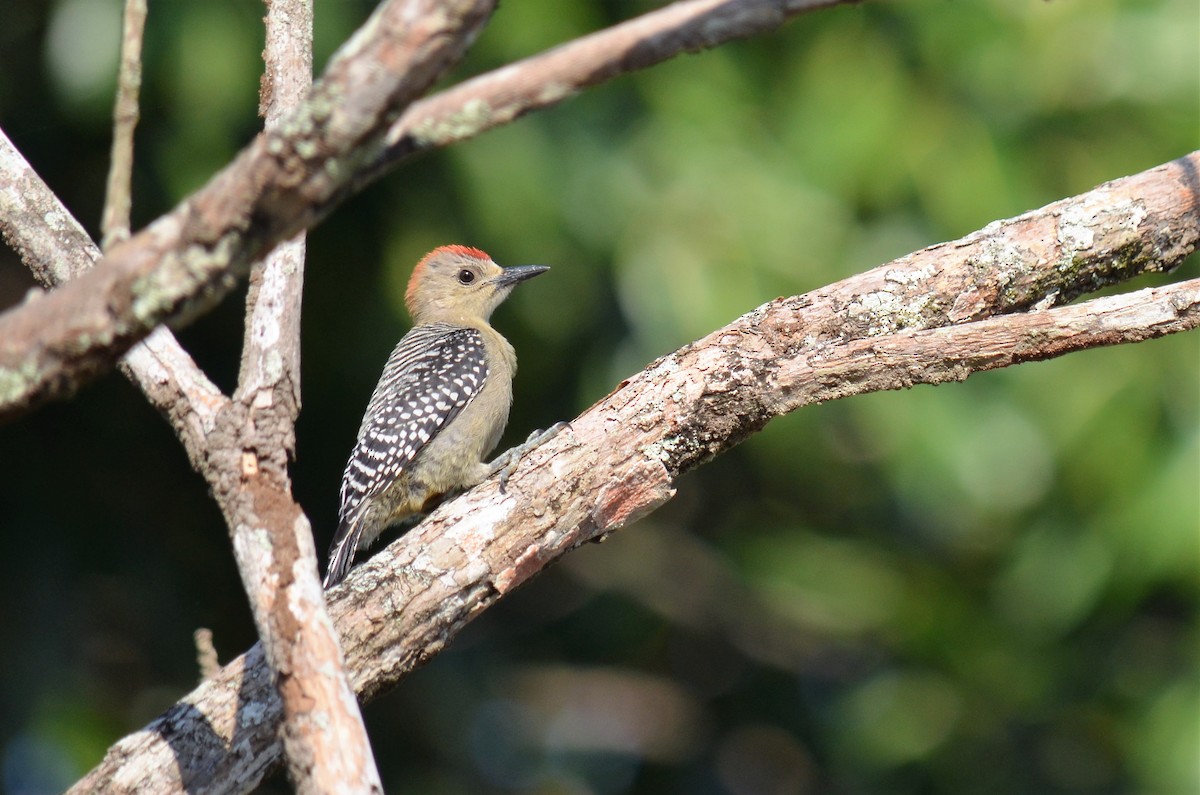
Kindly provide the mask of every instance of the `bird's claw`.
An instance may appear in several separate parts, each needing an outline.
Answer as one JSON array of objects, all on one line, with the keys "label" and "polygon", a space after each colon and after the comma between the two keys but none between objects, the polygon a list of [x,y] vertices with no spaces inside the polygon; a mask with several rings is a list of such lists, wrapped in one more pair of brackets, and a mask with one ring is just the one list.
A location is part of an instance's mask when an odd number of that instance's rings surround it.
[{"label": "bird's claw", "polygon": [[569,427],[569,422],[559,422],[544,430],[535,430],[529,435],[524,443],[513,447],[506,451],[492,462],[488,477],[500,473],[499,487],[501,494],[506,493],[508,479],[524,454],[546,442],[555,436],[564,429]]}]

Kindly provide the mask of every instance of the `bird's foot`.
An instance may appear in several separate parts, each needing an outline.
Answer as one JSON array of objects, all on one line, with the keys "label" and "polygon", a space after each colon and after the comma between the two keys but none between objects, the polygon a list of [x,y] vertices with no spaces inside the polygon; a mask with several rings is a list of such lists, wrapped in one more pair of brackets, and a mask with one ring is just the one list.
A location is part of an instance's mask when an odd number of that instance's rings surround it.
[{"label": "bird's foot", "polygon": [[559,422],[545,430],[536,430],[531,433],[525,442],[509,449],[491,462],[488,477],[500,473],[499,487],[502,494],[506,492],[507,482],[517,464],[524,454],[546,442],[563,430],[569,427],[569,422]]}]

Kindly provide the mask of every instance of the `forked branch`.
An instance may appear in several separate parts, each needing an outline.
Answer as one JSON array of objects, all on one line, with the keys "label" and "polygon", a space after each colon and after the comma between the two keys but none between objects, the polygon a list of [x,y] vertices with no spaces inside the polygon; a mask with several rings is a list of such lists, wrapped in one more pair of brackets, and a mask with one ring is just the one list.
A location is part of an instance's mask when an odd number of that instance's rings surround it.
[{"label": "forked branch", "polygon": [[[440,508],[429,519],[352,572],[344,584],[331,592],[330,612],[338,628],[354,688],[366,698],[392,685],[447,645],[466,623],[563,553],[638,519],[672,497],[675,477],[730,448],[777,416],[811,403],[879,390],[958,380],[977,372],[1091,347],[1137,341],[1200,326],[1200,279],[1048,310],[1055,301],[1143,272],[1171,269],[1196,248],[1200,225],[1195,154],[1010,220],[995,223],[958,241],[933,246],[806,295],[777,299],[647,367],[570,423],[570,427],[523,457],[501,494],[494,479]],[[128,792],[127,780],[166,793],[189,787],[245,792],[281,757],[273,731],[282,713],[257,646],[141,731],[122,740],[73,792]]]}]

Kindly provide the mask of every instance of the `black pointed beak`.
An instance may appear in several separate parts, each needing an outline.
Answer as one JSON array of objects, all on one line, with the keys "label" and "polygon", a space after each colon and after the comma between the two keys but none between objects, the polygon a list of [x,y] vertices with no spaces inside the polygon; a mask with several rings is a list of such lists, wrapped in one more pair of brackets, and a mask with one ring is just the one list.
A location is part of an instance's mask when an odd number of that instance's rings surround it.
[{"label": "black pointed beak", "polygon": [[493,279],[492,283],[500,287],[514,285],[545,272],[549,270],[549,266],[539,265],[524,265],[505,268],[501,274]]}]

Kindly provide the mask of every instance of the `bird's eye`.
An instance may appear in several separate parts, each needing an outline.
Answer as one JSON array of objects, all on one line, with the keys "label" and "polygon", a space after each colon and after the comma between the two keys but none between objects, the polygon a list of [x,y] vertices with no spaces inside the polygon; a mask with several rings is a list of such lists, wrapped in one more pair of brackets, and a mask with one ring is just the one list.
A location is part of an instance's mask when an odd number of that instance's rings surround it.
[{"label": "bird's eye", "polygon": [[476,276],[474,272],[468,269],[464,269],[459,272],[457,277],[459,282],[464,285],[468,285],[474,282]]}]

